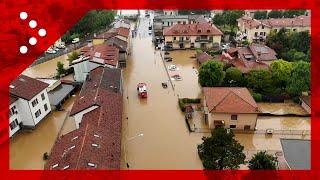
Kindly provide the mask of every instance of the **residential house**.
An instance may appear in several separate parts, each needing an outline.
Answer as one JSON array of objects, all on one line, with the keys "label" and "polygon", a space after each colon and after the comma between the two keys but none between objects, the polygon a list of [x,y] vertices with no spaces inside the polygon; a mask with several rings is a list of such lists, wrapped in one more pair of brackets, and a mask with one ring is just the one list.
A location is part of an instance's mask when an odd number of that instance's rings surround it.
[{"label": "residential house", "polygon": [[244,16],[238,19],[238,23],[239,31],[237,34],[238,35],[238,39],[247,40],[250,42],[259,41],[264,41],[268,35],[272,32],[277,32],[281,29],[283,28],[290,31],[294,31],[298,32],[305,31],[309,31],[310,33],[310,28],[311,20],[310,16],[303,15],[292,18],[273,18],[260,20],[252,19],[254,18],[248,16]]},{"label": "residential house", "polygon": [[163,34],[165,38],[165,42],[166,46],[170,47],[173,49],[180,49],[201,48],[206,48],[204,49],[212,48],[214,43],[215,44],[220,44],[221,40],[222,33],[215,25],[208,23],[196,23],[192,24],[177,24],[170,27],[165,28]]},{"label": "residential house", "polygon": [[242,47],[232,48],[228,49],[226,53],[224,51],[221,57],[221,61],[225,63],[230,64],[235,67],[236,67],[243,73],[247,73],[251,70],[263,69],[267,70],[269,69],[269,65],[275,60],[277,60],[276,53],[275,51],[267,46],[259,44],[254,44],[254,43],[246,47]]},{"label": "residential house", "polygon": [[128,49],[128,45],[127,41],[125,41],[117,37],[112,37],[108,39],[104,42],[110,46],[113,46],[118,48],[119,50],[119,66],[120,68],[125,67],[126,67],[126,63],[128,51],[129,51]]},{"label": "residential house", "polygon": [[10,89],[10,95],[9,118],[9,133],[10,137],[14,135],[19,129],[24,128],[35,128],[38,123],[46,117],[51,111],[51,109],[47,91],[48,84],[21,74],[19,77],[12,81],[9,87]]},{"label": "residential house", "polygon": [[310,114],[311,114],[311,97],[309,96],[301,96],[300,99],[301,105],[304,110]]},{"label": "residential house", "polygon": [[122,112],[122,98],[121,75],[121,70],[119,69],[104,67],[97,67],[91,71],[81,90],[80,94],[75,101],[71,111],[70,115],[75,117],[77,129],[58,138],[52,149],[48,159],[45,165],[45,170],[82,170],[86,169],[90,170],[105,169],[120,169],[121,151],[121,140],[122,136],[121,132]]},{"label": "residential house", "polygon": [[100,44],[98,45],[92,46],[88,46],[84,47],[81,51],[82,55],[77,59],[72,62],[71,65],[74,69],[74,77],[75,81],[80,82],[84,82],[89,72],[97,67],[101,66],[103,67],[118,68],[119,66],[118,61],[119,63],[119,50],[117,47],[106,44]]},{"label": "residential house", "polygon": [[61,108],[63,102],[73,94],[75,87],[72,83],[67,83],[60,80],[54,79],[44,78],[40,78],[42,79],[37,79],[48,84],[47,91],[50,103],[52,110],[57,110]]},{"label": "residential house", "polygon": [[[101,33],[102,34],[96,35],[93,39],[93,45],[96,45],[104,43],[104,41],[112,37],[116,37],[122,40],[127,42],[129,45],[130,41],[130,27],[118,25],[120,26],[116,28],[111,28],[109,31]],[[125,24],[124,22],[123,24]],[[115,25],[117,25],[116,23]]]},{"label": "residential house", "polygon": [[196,58],[199,64],[200,65],[208,61],[213,60],[213,57],[205,52],[201,52],[203,53],[198,53],[196,56]]},{"label": "residential house", "polygon": [[204,87],[203,92],[204,96],[203,101],[205,121],[209,128],[213,129],[219,127],[241,130],[254,130],[256,126],[258,110],[258,106],[253,98],[247,88],[233,87]]}]

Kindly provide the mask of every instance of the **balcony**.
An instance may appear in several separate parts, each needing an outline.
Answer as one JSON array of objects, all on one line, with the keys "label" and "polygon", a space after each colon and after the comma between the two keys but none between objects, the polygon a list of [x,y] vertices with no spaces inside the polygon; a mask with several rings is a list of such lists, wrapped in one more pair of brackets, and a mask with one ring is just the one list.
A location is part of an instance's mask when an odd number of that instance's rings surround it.
[{"label": "balcony", "polygon": [[176,39],[178,40],[173,40],[174,43],[188,43],[192,40],[188,39]]},{"label": "balcony", "polygon": [[211,39],[205,38],[207,39],[202,38],[198,38],[194,41],[197,42],[204,43],[208,43],[213,41],[213,39],[209,38]]}]

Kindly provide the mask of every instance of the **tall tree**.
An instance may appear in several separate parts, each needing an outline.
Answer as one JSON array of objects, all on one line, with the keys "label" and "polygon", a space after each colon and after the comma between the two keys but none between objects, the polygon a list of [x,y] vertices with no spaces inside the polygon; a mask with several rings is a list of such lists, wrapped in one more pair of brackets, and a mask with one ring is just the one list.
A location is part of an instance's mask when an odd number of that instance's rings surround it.
[{"label": "tall tree", "polygon": [[283,12],[280,10],[273,10],[268,13],[268,18],[282,18],[283,16]]},{"label": "tall tree", "polygon": [[223,70],[223,65],[221,62],[213,61],[208,61],[204,63],[203,63],[200,68],[199,71],[199,79],[198,79],[201,86],[209,87],[218,86],[223,82],[225,76],[225,72]]},{"label": "tall tree", "polygon": [[202,137],[203,143],[198,146],[198,153],[205,169],[214,169],[218,170],[229,169],[238,169],[240,164],[243,164],[245,159],[245,155],[243,152],[244,147],[240,143],[234,139],[234,135],[231,130],[228,134],[227,129],[220,128],[216,128],[218,129],[213,130],[210,137]]},{"label": "tall tree", "polygon": [[237,86],[239,86],[243,84],[244,78],[241,71],[235,67],[231,67],[226,70],[226,75],[224,80],[226,85]]},{"label": "tall tree", "polygon": [[283,16],[286,18],[292,18],[297,16],[304,15],[306,12],[306,10],[286,10],[283,12]]},{"label": "tall tree", "polygon": [[272,86],[272,81],[271,74],[269,71],[265,70],[251,70],[247,75],[247,79],[248,87],[252,88],[254,92],[265,94],[273,93],[274,88]]},{"label": "tall tree", "polygon": [[270,67],[273,81],[276,86],[281,88],[285,88],[287,83],[289,80],[291,76],[292,70],[292,63],[288,62],[289,61],[285,61],[281,59],[276,61],[275,61],[271,63]]},{"label": "tall tree", "polygon": [[266,19],[267,17],[267,11],[256,11],[254,14],[254,19]]},{"label": "tall tree", "polygon": [[300,96],[302,92],[306,91],[310,91],[310,63],[302,61],[298,61],[293,64],[292,74],[290,79],[287,85],[286,90],[291,96]]},{"label": "tall tree", "polygon": [[262,151],[257,153],[256,153],[249,162],[249,169],[254,170],[259,170],[257,169],[264,170],[275,170],[277,168],[277,164],[278,162],[277,157],[276,157],[272,155],[267,154],[266,151]]},{"label": "tall tree", "polygon": [[57,76],[59,78],[61,75],[66,73],[66,69],[64,68],[64,64],[59,61],[57,63],[57,70],[56,68],[57,72],[56,78]]}]

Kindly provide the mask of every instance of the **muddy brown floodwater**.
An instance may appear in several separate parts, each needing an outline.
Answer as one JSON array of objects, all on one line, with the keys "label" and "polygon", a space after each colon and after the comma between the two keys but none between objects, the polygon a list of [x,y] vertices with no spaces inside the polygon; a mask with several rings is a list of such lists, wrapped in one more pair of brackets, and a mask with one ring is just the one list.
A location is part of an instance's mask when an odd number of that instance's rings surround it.
[{"label": "muddy brown floodwater", "polygon": [[[48,61],[31,67],[29,67],[23,72],[21,73],[23,74],[30,77],[37,78],[51,78],[55,76],[56,74],[57,63],[59,62],[63,63],[65,68],[69,68],[68,67],[69,62],[67,60],[69,52],[68,54],[63,55]],[[80,49],[74,51],[80,51],[81,47]]]},{"label": "muddy brown floodwater", "polygon": [[[151,36],[147,36],[147,26],[149,21],[141,18],[138,36],[132,40],[133,46],[132,54],[128,61],[127,67],[124,71],[124,107],[123,130],[123,136],[122,143],[123,147],[122,158],[122,168],[126,168],[126,163],[128,163],[131,169],[202,169],[202,164],[198,156],[196,145],[202,142],[201,137],[205,134],[190,134],[187,129],[183,114],[178,107],[178,100],[177,93],[173,91],[170,85],[165,90],[161,85],[162,82],[168,82],[169,79],[159,53],[159,51],[154,51],[151,40]],[[140,82],[146,82],[148,90],[148,99],[139,99],[136,90],[136,85]],[[190,89],[179,90],[179,93],[189,96],[197,96],[197,91],[194,95],[194,89],[199,90],[197,86],[188,85]],[[188,65],[183,69],[192,68],[194,62],[190,60]],[[136,136],[142,132],[144,136]]]}]

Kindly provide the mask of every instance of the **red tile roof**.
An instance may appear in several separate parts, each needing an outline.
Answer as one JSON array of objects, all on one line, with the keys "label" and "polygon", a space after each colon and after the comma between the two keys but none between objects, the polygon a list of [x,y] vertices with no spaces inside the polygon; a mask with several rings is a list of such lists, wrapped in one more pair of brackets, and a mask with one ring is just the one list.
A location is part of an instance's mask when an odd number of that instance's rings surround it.
[{"label": "red tile roof", "polygon": [[123,27],[118,27],[120,28],[116,28],[116,30],[118,34],[119,35],[123,36],[127,38],[128,38],[130,33],[130,29]]},{"label": "red tile roof", "polygon": [[275,27],[307,27],[311,25],[311,20],[310,16],[300,15],[302,16],[300,16],[293,18],[274,18],[259,20],[257,20],[247,16],[244,16],[238,19],[237,21],[239,22],[243,22],[245,27],[250,29],[255,28],[260,25],[262,24],[265,26],[274,28]]},{"label": "red tile roof", "polygon": [[[117,66],[119,59],[119,49],[114,46],[106,44],[98,44],[100,45],[88,46],[84,47],[81,51],[82,52],[84,57],[89,57],[89,61],[101,64],[106,64],[114,66]],[[78,61],[74,63],[72,64],[75,64],[83,61]]]},{"label": "red tile roof", "polygon": [[202,53],[197,54],[196,59],[197,57],[197,61],[201,64],[203,64],[205,62],[213,59],[213,57],[204,52]]},{"label": "red tile roof", "polygon": [[206,105],[208,106],[209,112],[224,113],[258,113],[258,107],[247,88],[233,87],[205,87],[204,86],[203,91],[205,97]]},{"label": "red tile roof", "polygon": [[31,100],[31,99],[49,86],[49,84],[43,82],[29,77],[24,75],[19,75],[15,80],[11,82],[10,87],[10,94],[14,95],[14,96],[22,98],[27,100]]},{"label": "red tile roof", "polygon": [[18,100],[18,98],[11,95],[10,95],[9,99],[10,105],[16,101]]},{"label": "red tile roof", "polygon": [[222,35],[222,32],[214,25],[209,24],[211,23],[195,23],[193,24],[176,24],[170,27],[165,28],[163,32],[164,35],[167,36],[183,35],[187,36],[191,36],[208,35],[218,36]]},{"label": "red tile roof", "polygon": [[[90,95],[95,94],[94,99],[87,98],[99,106],[97,108],[87,113],[83,116],[80,128],[65,135],[60,137],[52,148],[51,153],[44,169],[64,169],[64,167],[68,167],[68,169],[120,169],[121,141],[122,102],[122,95],[119,91],[115,93],[114,88],[110,88],[110,83],[115,79],[121,79],[121,74],[114,75],[117,77],[110,78],[114,72],[109,72],[110,68],[105,68],[99,67],[92,71],[91,70],[89,77],[84,85],[78,98],[75,103],[76,107],[80,97]],[[121,80],[115,80],[114,84],[116,84]],[[90,165],[93,165],[97,167],[91,167]],[[105,80],[107,78],[110,80]],[[53,167],[55,165],[58,167]]]},{"label": "red tile roof", "polygon": [[302,15],[294,18],[273,18],[261,20],[261,22],[268,25],[272,27],[307,27],[311,25],[311,18],[310,16]]},{"label": "red tile roof", "polygon": [[117,35],[117,33],[115,32],[111,32],[107,31],[109,32],[104,32],[100,34],[93,38],[96,39],[108,39]]}]

